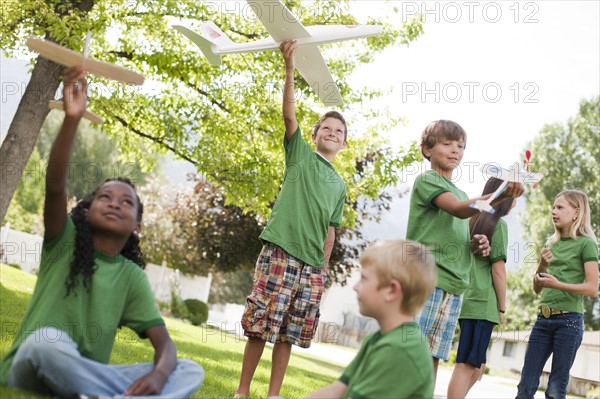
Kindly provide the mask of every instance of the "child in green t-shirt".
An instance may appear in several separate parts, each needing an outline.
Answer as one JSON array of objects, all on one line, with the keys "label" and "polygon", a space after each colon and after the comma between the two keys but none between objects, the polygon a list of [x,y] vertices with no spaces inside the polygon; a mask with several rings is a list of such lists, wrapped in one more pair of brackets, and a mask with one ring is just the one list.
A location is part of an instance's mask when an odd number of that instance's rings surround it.
[{"label": "child in green t-shirt", "polygon": [[[494,326],[503,323],[505,309],[506,276],[505,265],[507,257],[508,237],[507,223],[501,218],[509,213],[516,203],[516,199],[507,199],[496,206],[493,213],[483,212],[471,218],[469,222],[470,236],[480,234],[490,237],[489,242],[492,250],[488,258],[476,254],[471,270],[469,287],[465,291],[459,320],[460,328],[460,336],[455,367],[448,385],[448,398],[464,398],[468,392],[485,370],[486,364],[486,353]],[[496,191],[503,181],[492,177],[486,182],[482,195],[490,194]]]},{"label": "child in green t-shirt", "polygon": [[418,325],[414,322],[413,318],[434,288],[436,280],[436,267],[433,258],[423,245],[411,241],[395,240],[378,242],[366,249],[360,257],[361,273],[360,279],[353,288],[356,292],[361,314],[375,319],[380,326],[380,330],[366,337],[358,353],[337,381],[312,393],[309,398],[433,398],[433,373],[430,355]]},{"label": "child in green t-shirt", "polygon": [[[90,195],[85,198],[67,215],[66,179],[77,127],[85,111],[87,84],[83,67],[72,67],[64,73],[65,118],[51,149],[47,168],[44,219],[45,232],[39,271],[34,292],[13,343],[2,363],[0,378],[2,384],[44,395],[64,398],[146,396],[161,398],[187,398],[202,385],[204,370],[194,362],[177,359],[176,350],[158,310],[150,285],[143,269],[145,265],[139,245],[139,236],[143,207],[132,183],[126,179],[107,180]],[[140,337],[149,339],[154,349],[154,362],[131,365],[108,365],[117,330],[121,325],[133,329]]]},{"label": "child in green t-shirt", "polygon": [[326,280],[328,262],[335,238],[335,228],[341,225],[346,192],[345,184],[331,163],[339,151],[346,146],[347,128],[343,116],[337,112],[331,111],[322,116],[313,130],[312,140],[316,148],[314,152],[302,136],[296,116],[294,93],[295,56],[298,44],[294,41],[285,41],[280,46],[285,62],[285,83],[283,95],[283,116],[285,128],[283,143],[285,150],[285,174],[283,183],[269,219],[260,237],[264,244],[256,266],[252,290],[248,297],[241,325],[248,339],[245,349],[240,380],[234,397],[247,397],[255,370],[260,360],[266,342],[274,343],[271,373],[267,397],[274,397],[279,395],[291,353],[292,344],[301,347],[309,347],[319,321],[319,307]]},{"label": "child in green t-shirt", "polygon": [[556,232],[546,241],[546,246],[541,252],[540,262],[533,280],[533,288],[537,295],[541,292],[540,311],[529,339],[517,395],[518,399],[533,398],[538,387],[543,367],[552,353],[553,359],[545,397],[564,398],[569,380],[569,372],[583,337],[583,317],[584,311],[583,296],[597,297],[598,293],[599,272],[597,238],[592,229],[590,205],[586,194],[578,190],[566,190],[556,196],[552,209],[552,219]]},{"label": "child in green t-shirt", "polygon": [[[411,195],[407,232],[407,239],[416,241],[425,245],[434,256],[438,268],[436,288],[416,318],[428,342],[434,365],[434,374],[437,373],[439,359],[447,360],[461,307],[462,295],[469,283],[469,276],[472,260],[471,251],[479,252],[486,257],[489,253],[488,238],[482,235],[476,235],[471,240],[467,219],[480,212],[468,206],[479,199],[487,199],[489,195],[469,200],[464,192],[456,187],[452,181],[454,170],[459,167],[466,145],[466,134],[463,128],[456,122],[445,120],[431,122],[424,130],[421,139],[421,150],[425,158],[431,162],[431,170],[425,172],[416,178]],[[505,191],[491,203],[493,207],[506,198],[520,196],[524,191],[523,185],[516,183],[509,183]]]}]

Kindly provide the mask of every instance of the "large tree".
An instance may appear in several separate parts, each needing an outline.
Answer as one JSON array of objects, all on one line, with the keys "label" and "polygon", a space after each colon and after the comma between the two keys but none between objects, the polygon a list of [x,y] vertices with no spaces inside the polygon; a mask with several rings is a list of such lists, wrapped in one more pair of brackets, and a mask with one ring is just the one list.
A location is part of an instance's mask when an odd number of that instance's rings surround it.
[{"label": "large tree", "polygon": [[[70,199],[80,200],[91,192],[107,178],[124,177],[128,178],[138,186],[143,184],[145,175],[139,163],[134,161],[124,162],[120,161],[121,154],[114,140],[103,133],[95,126],[86,121],[80,124],[77,136],[74,143],[71,161],[68,169],[67,186],[67,193]],[[45,191],[45,180],[47,161],[52,144],[58,132],[63,116],[56,112],[49,115],[42,128],[32,154],[26,166],[14,196],[10,204],[5,221],[10,222],[13,229],[42,235],[44,229],[42,216]]]},{"label": "large tree", "polygon": [[[600,147],[597,142],[600,135],[600,97],[581,101],[578,114],[564,123],[554,123],[545,125],[528,147],[533,154],[530,170],[543,173],[545,177],[535,189],[526,191],[527,206],[526,211],[521,215],[522,223],[529,241],[529,247],[533,252],[532,257],[537,259],[540,251],[548,236],[554,231],[551,221],[551,206],[557,194],[566,189],[579,189],[587,194],[591,209],[592,228],[598,235],[600,231],[600,180],[598,176],[600,172]],[[600,329],[600,309],[598,309],[598,298],[585,297],[585,320],[587,328]],[[529,289],[531,289],[531,277],[536,267],[531,263],[529,276],[527,276]]]},{"label": "large tree", "polygon": [[[141,88],[130,88],[92,76],[90,108],[105,118],[104,130],[117,139],[121,148],[130,158],[145,160],[148,152],[173,152],[180,158],[192,162],[204,177],[224,188],[228,202],[267,217],[282,180],[282,167],[280,98],[283,68],[279,52],[257,53],[224,57],[221,69],[208,64],[193,45],[169,26],[179,20],[196,29],[200,20],[212,19],[235,41],[248,41],[267,36],[266,32],[245,3],[149,0],[126,2],[115,0],[24,0],[1,3],[3,21],[0,27],[0,43],[7,56],[23,54],[25,38],[29,35],[43,36],[76,50],[82,50],[85,32],[92,31],[91,57],[120,64],[139,71],[154,82]],[[360,194],[379,195],[383,186],[396,182],[398,169],[404,164],[404,156],[389,151],[356,181],[356,161],[384,147],[386,135],[401,119],[388,109],[371,109],[366,104],[381,93],[362,87],[349,87],[348,78],[361,64],[371,62],[378,52],[391,45],[411,42],[423,32],[419,20],[401,24],[358,18],[351,13],[351,2],[307,1],[286,1],[287,6],[295,12],[305,24],[387,23],[381,36],[325,48],[326,57],[346,103],[344,111],[352,124],[361,125],[361,134],[352,134],[349,145],[338,157],[336,165],[349,187],[350,202],[356,202]],[[58,88],[63,67],[38,57],[31,78],[0,151],[0,225],[47,113],[46,105]],[[298,79],[298,116],[306,135],[322,110],[306,83]],[[357,215],[347,206],[345,223],[352,227]]]}]

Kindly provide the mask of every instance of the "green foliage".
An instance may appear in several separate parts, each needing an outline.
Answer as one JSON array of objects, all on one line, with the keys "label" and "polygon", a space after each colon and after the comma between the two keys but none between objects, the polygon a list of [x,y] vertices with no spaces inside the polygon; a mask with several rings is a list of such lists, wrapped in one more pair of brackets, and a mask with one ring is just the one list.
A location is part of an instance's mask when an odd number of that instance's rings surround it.
[{"label": "green foliage", "polygon": [[42,216],[45,191],[45,186],[40,183],[41,170],[44,168],[45,164],[41,159],[38,151],[35,147],[27,163],[25,171],[12,199],[4,221],[10,223],[12,229],[34,234],[43,234],[43,223]]},{"label": "green foliage", "polygon": [[[78,128],[78,133],[74,144],[67,182],[67,189],[68,195],[79,200],[92,192],[107,178],[127,177],[137,185],[144,183],[145,176],[139,162],[130,161],[124,162],[120,161],[121,154],[114,140],[84,120]],[[63,115],[57,112],[49,114],[43,126],[35,146],[7,212],[6,222],[10,222],[13,229],[36,234],[43,234],[43,208],[45,193],[45,179],[47,163],[51,147],[62,123]]]},{"label": "green foliage", "polygon": [[[527,210],[521,215],[521,221],[530,242],[537,248],[541,249],[548,236],[554,232],[551,220],[551,206],[557,194],[565,189],[579,189],[586,193],[590,202],[592,226],[597,235],[600,230],[600,181],[597,177],[600,173],[600,147],[597,140],[600,135],[600,96],[590,99],[581,101],[578,114],[564,123],[555,123],[544,125],[537,137],[526,147],[532,151],[531,171],[544,173],[544,178],[535,190],[528,190],[525,194],[527,201]],[[598,311],[599,302],[598,298],[584,297],[585,305],[585,313],[584,318],[586,329],[600,330],[600,315]],[[527,276],[530,292],[531,288],[530,282],[534,269]]]},{"label": "green foliage", "polygon": [[580,104],[579,113],[564,124],[558,123],[548,124],[543,127],[538,135],[527,147],[533,152],[531,171],[544,173],[544,178],[535,190],[528,190],[525,194],[527,201],[527,211],[522,216],[523,225],[527,234],[540,249],[547,237],[554,232],[551,221],[551,206],[557,194],[565,189],[579,189],[586,193],[590,202],[593,232],[600,232],[600,181],[597,177],[600,173],[600,147],[597,140],[600,135],[600,96],[589,100],[583,100]]},{"label": "green foliage", "polygon": [[505,323],[504,330],[515,331],[530,329],[535,321],[538,311],[538,298],[533,290],[532,281],[533,276],[538,264],[526,263],[518,266],[515,271],[507,271],[506,283],[507,285],[506,299],[507,307],[505,317]]},{"label": "green foliage", "polygon": [[[198,172],[211,182],[223,188],[227,205],[233,205],[264,218],[268,217],[283,178],[281,95],[284,75],[282,58],[278,51],[225,56],[221,68],[210,66],[193,44],[170,27],[180,21],[199,31],[200,20],[212,19],[235,41],[245,42],[267,36],[265,29],[244,2],[236,11],[230,12],[230,6],[217,2],[140,0],[135,2],[100,0],[80,3],[75,7],[65,0],[25,0],[3,3],[1,10],[4,18],[0,31],[0,43],[5,53],[15,56],[23,53],[25,40],[28,35],[48,36],[78,52],[82,49],[85,32],[92,31],[91,57],[129,67],[139,71],[154,83],[140,88],[132,88],[92,76],[90,108],[105,118],[102,129],[117,141],[128,160],[137,160],[145,171],[155,162],[145,154],[172,152],[196,165]],[[387,150],[379,155],[374,167],[357,178],[356,162],[387,147],[386,136],[401,120],[397,109],[382,108],[372,109],[368,102],[381,94],[367,87],[350,87],[347,78],[364,63],[372,62],[382,50],[398,44],[407,44],[424,33],[419,19],[400,24],[395,21],[392,5],[385,20],[366,19],[352,13],[352,3],[348,1],[333,2],[322,0],[307,2],[295,0],[285,2],[305,25],[331,24],[379,23],[384,25],[384,33],[376,38],[322,46],[331,71],[339,86],[346,104],[342,110],[349,121],[351,133],[348,146],[336,160],[336,166],[348,186],[349,200],[343,224],[352,228],[358,214],[351,206],[362,196],[375,199],[386,185],[395,183],[406,155]],[[307,83],[297,78],[298,117],[306,139],[312,126],[324,110]],[[352,127],[361,126],[360,134]]]},{"label": "green foliage", "polygon": [[171,293],[171,312],[172,316],[181,319],[189,319],[190,315],[187,307],[185,303],[174,290]]},{"label": "green foliage", "polygon": [[164,259],[169,264],[185,273],[205,275],[211,272],[225,272],[241,269],[249,270],[253,267],[262,245],[258,237],[263,227],[254,213],[245,213],[238,207],[231,205],[225,205],[224,191],[196,176],[196,187],[192,189],[183,189],[176,191],[169,185],[159,178],[151,178],[148,184],[139,191],[145,203],[144,228],[142,238],[142,246],[145,250],[146,260],[160,265]]},{"label": "green foliage", "polygon": [[204,323],[208,320],[208,314],[209,312],[208,305],[202,301],[195,299],[185,299],[184,302],[187,308],[189,314],[187,318],[193,325],[198,326]]}]

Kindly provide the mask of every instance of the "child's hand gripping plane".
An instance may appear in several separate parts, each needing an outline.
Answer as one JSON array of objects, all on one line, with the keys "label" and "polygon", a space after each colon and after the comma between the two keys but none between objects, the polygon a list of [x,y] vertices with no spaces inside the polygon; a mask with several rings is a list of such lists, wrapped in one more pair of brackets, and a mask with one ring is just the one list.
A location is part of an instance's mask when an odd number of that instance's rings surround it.
[{"label": "child's hand gripping plane", "polygon": [[494,193],[492,193],[486,200],[478,200],[471,204],[470,207],[493,214],[495,210],[491,203],[502,194],[510,182],[524,183],[534,184],[539,182],[544,176],[540,173],[529,172],[527,167],[525,171],[521,171],[519,163],[516,163],[507,169],[491,164],[486,164],[482,166],[481,170],[486,177],[494,177],[503,180],[503,182]]}]

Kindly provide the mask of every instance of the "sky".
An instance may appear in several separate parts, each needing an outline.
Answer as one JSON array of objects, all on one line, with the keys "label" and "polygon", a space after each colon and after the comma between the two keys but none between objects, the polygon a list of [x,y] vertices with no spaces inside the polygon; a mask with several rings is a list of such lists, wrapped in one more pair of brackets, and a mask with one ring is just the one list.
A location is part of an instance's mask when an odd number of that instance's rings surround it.
[{"label": "sky", "polygon": [[[521,161],[527,145],[545,124],[565,121],[576,114],[580,100],[600,94],[600,1],[553,0],[549,1],[362,1],[352,2],[352,12],[360,18],[392,15],[390,8],[395,6],[399,12],[390,18],[392,22],[400,24],[420,12],[424,15],[424,35],[407,46],[398,46],[386,50],[371,64],[362,68],[349,78],[352,85],[365,85],[389,90],[389,94],[372,105],[389,108],[406,119],[406,125],[393,129],[389,137],[393,146],[402,146],[419,139],[422,130],[429,122],[439,119],[451,119],[462,125],[469,136],[462,166],[455,173],[454,183],[471,197],[479,196],[485,180],[478,170],[485,163],[492,162],[505,167]],[[23,62],[0,58],[0,132],[3,136],[11,121],[28,78]],[[408,195],[394,202],[391,213],[378,225],[367,225],[367,238],[404,238],[408,206]],[[428,163],[412,166],[403,172],[399,189],[410,188],[415,176],[428,168]],[[515,211],[508,218],[515,244],[522,240]],[[235,12],[244,8],[213,0],[214,12]],[[178,165],[175,170],[184,171],[174,180],[185,181],[184,172],[192,170]],[[331,1],[332,23],[340,8]],[[524,205],[521,198],[517,211],[523,211]],[[350,125],[350,141],[352,136],[354,127]]]},{"label": "sky", "polygon": [[[418,139],[424,127],[433,120],[450,119],[462,125],[467,133],[467,145],[461,168],[455,170],[454,183],[472,198],[480,194],[486,180],[478,170],[483,164],[491,162],[506,167],[521,161],[528,144],[546,123],[564,123],[577,113],[580,100],[600,95],[600,1],[491,1],[483,2],[422,1],[416,2],[392,2],[399,10],[398,21],[404,21],[419,11],[425,14],[424,35],[407,47],[398,47],[385,52],[378,60],[355,76],[356,81],[375,87],[390,88],[390,95],[380,101],[383,106],[390,106],[407,119],[407,124],[394,130],[390,136],[391,141],[399,146]],[[406,229],[408,200],[408,195],[394,204],[391,215],[377,226],[369,226],[370,238],[402,238]],[[406,169],[402,177],[402,188],[410,188],[415,176],[430,166],[426,163]],[[522,240],[516,216],[525,206],[521,198],[518,207],[509,217],[515,242]],[[385,8],[383,1],[379,7],[360,1],[366,12]]]}]

